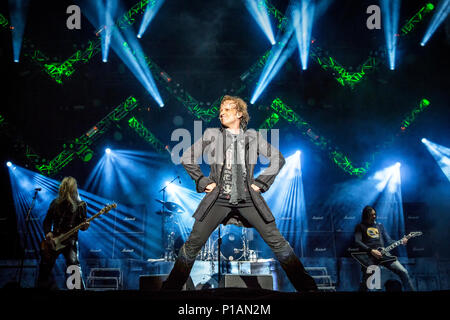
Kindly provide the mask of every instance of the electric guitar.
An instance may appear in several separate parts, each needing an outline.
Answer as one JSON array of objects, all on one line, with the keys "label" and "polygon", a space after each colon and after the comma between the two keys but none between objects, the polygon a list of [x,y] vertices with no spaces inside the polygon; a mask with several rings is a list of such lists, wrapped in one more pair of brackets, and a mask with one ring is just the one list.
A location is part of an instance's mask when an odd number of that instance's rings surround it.
[{"label": "electric guitar", "polygon": [[397,257],[390,254],[389,252],[400,245],[401,245],[404,238],[409,239],[415,237],[421,236],[422,232],[419,231],[415,232],[411,232],[400,240],[396,241],[387,247],[385,248],[381,247],[376,249],[383,255],[379,259],[375,257],[370,253],[364,252],[357,252],[351,253],[352,257],[358,261],[364,268],[366,268],[371,265],[382,265],[397,260]]},{"label": "electric guitar", "polygon": [[57,253],[68,245],[65,242],[73,236],[78,230],[84,226],[86,222],[89,222],[100,216],[100,215],[109,211],[112,209],[117,207],[117,204],[113,203],[108,205],[82,223],[63,234],[56,236],[58,237],[46,238],[41,242],[41,255],[48,258],[57,254]]}]

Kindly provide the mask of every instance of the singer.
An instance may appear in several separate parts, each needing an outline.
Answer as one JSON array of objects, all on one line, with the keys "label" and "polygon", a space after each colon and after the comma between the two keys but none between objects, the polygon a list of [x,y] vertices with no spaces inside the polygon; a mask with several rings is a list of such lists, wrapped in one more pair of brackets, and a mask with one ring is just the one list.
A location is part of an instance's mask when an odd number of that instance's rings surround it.
[{"label": "singer", "polygon": [[[76,179],[72,177],[65,177],[60,184],[58,197],[51,202],[47,213],[43,223],[43,227],[46,239],[50,239],[66,232],[86,220],[87,207],[85,202],[80,199],[78,192]],[[56,289],[57,287],[51,276],[51,272],[58,256],[62,253],[65,259],[67,267],[71,265],[75,265],[79,268],[79,272],[81,279],[81,289],[84,289],[80,264],[78,258],[78,233],[76,233],[68,241],[68,245],[62,251],[52,255],[42,254],[41,259],[37,284],[38,288],[49,288]],[[89,222],[85,222],[85,226],[81,230],[86,231],[89,226]]]},{"label": "singer", "polygon": [[[261,193],[267,191],[275,179],[285,162],[281,153],[264,139],[261,134],[253,130],[247,130],[247,124],[250,118],[247,109],[247,105],[241,98],[225,95],[221,102],[219,117],[221,124],[221,128],[211,128],[206,130],[202,138],[184,152],[181,163],[196,184],[197,192],[206,192],[206,196],[202,200],[194,215],[195,221],[189,238],[181,248],[178,257],[168,278],[163,284],[162,290],[180,290],[188,278],[192,267],[200,250],[216,227],[220,224],[233,224],[252,227],[256,229],[275,254],[291,282],[297,291],[317,291],[317,287],[313,279],[306,271],[289,244],[280,233],[277,227],[273,216]],[[196,161],[206,150],[210,154],[209,164],[211,168],[210,177],[205,177]],[[270,164],[257,178],[253,177],[257,156],[260,153],[270,160]]]}]

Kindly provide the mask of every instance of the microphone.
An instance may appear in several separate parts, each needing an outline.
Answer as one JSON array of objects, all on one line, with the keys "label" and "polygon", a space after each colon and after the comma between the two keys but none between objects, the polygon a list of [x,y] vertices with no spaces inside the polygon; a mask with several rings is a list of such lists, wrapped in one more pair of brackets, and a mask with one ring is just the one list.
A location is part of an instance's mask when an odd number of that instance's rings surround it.
[{"label": "microphone", "polygon": [[35,188],[35,191],[41,191],[43,189],[41,188]]}]

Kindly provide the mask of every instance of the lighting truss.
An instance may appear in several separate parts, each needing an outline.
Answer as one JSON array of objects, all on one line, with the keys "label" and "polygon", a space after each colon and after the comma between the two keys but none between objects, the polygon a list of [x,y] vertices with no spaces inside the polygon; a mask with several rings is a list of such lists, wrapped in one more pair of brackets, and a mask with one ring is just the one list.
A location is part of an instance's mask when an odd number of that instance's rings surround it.
[{"label": "lighting truss", "polygon": [[45,164],[37,165],[36,168],[41,174],[49,176],[54,175],[69,164],[73,160],[77,157],[82,157],[83,155],[95,141],[109,129],[113,123],[117,123],[129,114],[132,110],[136,108],[138,104],[136,98],[130,96],[122,103],[80,137],[75,139],[73,148],[66,148],[54,158]]},{"label": "lighting truss", "polygon": [[356,72],[350,72],[332,57],[326,54],[321,48],[317,47],[312,47],[311,49],[310,56],[315,62],[319,64],[322,69],[332,74],[336,81],[344,87],[347,86],[353,89],[355,85],[360,83],[362,81],[369,71],[373,71],[379,64],[380,60],[373,56],[369,56],[365,62],[358,67]]},{"label": "lighting truss", "polygon": [[429,14],[433,9],[434,11],[434,6],[432,3],[428,3],[422,7],[413,17],[409,19],[401,29],[401,36],[405,36],[411,33],[411,32],[416,26],[418,24],[423,21],[424,17]]},{"label": "lighting truss", "polygon": [[162,154],[166,149],[166,148],[163,143],[159,140],[141,123],[133,116],[128,121],[129,126],[140,136],[147,142],[157,151]]},{"label": "lighting truss", "polygon": [[[70,77],[75,70],[74,65],[81,62],[85,64],[89,62],[92,57],[101,52],[101,39],[99,38],[87,42],[86,49],[77,51],[64,62],[50,62],[50,59],[41,51],[35,48],[29,40],[24,39],[24,46],[23,55],[28,57],[35,62],[53,79],[58,83],[62,84],[64,79]],[[325,53],[326,51],[315,45],[310,48],[310,55],[322,68],[330,74],[343,86],[348,86],[352,88],[363,80],[369,71],[373,70],[379,63],[379,59],[375,57],[370,56],[358,67],[356,72],[350,72],[333,58]],[[124,29],[134,24],[136,15],[144,12],[147,4],[154,6],[155,0],[142,0],[137,3],[120,18],[116,22],[115,26]],[[425,16],[434,9],[433,3],[427,3],[411,18],[407,22],[401,29],[401,35],[404,36],[411,33],[419,23],[423,21]],[[277,21],[276,27],[281,30],[285,28],[289,20],[284,14],[273,6],[269,0],[260,0],[258,5],[265,5],[267,10]],[[10,24],[4,16],[0,14],[0,25],[6,28]],[[195,110],[196,103],[192,101],[190,109]],[[197,104],[197,111],[201,109]]]},{"label": "lighting truss", "polygon": [[272,129],[278,122],[280,117],[284,118],[289,123],[295,126],[301,131],[303,135],[307,136],[312,143],[321,150],[327,152],[332,161],[340,168],[349,174],[360,177],[364,176],[368,171],[370,167],[370,163],[373,162],[376,156],[394,142],[397,137],[416,120],[417,115],[425,110],[430,105],[430,101],[426,99],[422,99],[416,107],[407,115],[405,119],[401,121],[401,130],[397,132],[392,137],[376,148],[376,150],[369,156],[370,162],[364,162],[362,166],[358,167],[354,166],[349,158],[340,151],[338,147],[332,145],[331,141],[321,136],[317,135],[310,124],[299,115],[290,107],[285,104],[281,99],[278,98],[272,101],[271,107],[275,112],[270,115],[259,127],[259,129]]},{"label": "lighting truss", "polygon": [[259,126],[258,130],[265,129],[272,129],[278,122],[280,118],[278,114],[276,113],[272,113],[269,117],[265,119],[263,123]]},{"label": "lighting truss", "polygon": [[310,124],[295,112],[294,112],[292,108],[285,104],[281,99],[278,98],[272,101],[271,108],[276,111],[279,116],[283,118],[289,123],[293,125],[300,130],[303,135],[307,136],[314,145],[323,151],[327,152],[329,156],[336,165],[350,175],[361,177],[366,174],[369,168],[369,163],[365,163],[365,165],[361,167],[354,166],[348,157],[341,152],[337,147],[333,145],[331,141],[322,136],[317,135]]},{"label": "lighting truss", "polygon": [[[89,62],[91,58],[101,52],[101,37],[95,38],[97,39],[89,40],[85,46],[87,48],[83,50],[78,50],[66,60],[62,62],[52,62],[50,58],[45,55],[41,50],[37,49],[30,40],[24,38],[24,48],[23,55],[29,58],[38,65],[55,81],[59,84],[62,84],[64,80],[71,76],[75,71],[75,65],[82,63],[85,64]],[[133,25],[136,20],[135,16],[144,12],[147,5],[154,6],[155,4],[155,0],[142,0],[138,2],[116,21],[115,26],[121,29],[125,29]],[[9,23],[7,19],[2,15],[0,13],[0,25],[6,28]]]},{"label": "lighting truss", "polygon": [[[145,60],[152,71],[157,75],[155,79],[159,82],[198,119],[209,122],[217,115],[222,95],[208,108],[201,108],[198,101],[194,98],[178,84],[174,83],[168,75],[146,55]],[[336,80],[343,86],[347,85],[352,88],[356,84],[361,82],[369,70],[373,70],[379,63],[379,59],[371,56],[359,67],[357,72],[350,73],[332,57],[326,54],[324,50],[317,46],[312,46],[310,54],[323,69],[334,75]],[[78,51],[67,60],[75,57],[70,63],[50,64],[45,65],[45,61],[49,60],[40,50],[34,50],[32,59],[37,62],[43,64],[49,75],[54,74],[54,79],[58,82],[60,72],[64,70],[67,77],[74,73],[73,65],[80,61],[86,63],[96,54],[101,51],[101,39],[88,42],[87,50]],[[329,141],[322,137],[314,135],[311,127],[292,110],[279,108],[285,112],[281,114],[273,113],[264,121],[260,128],[272,128],[278,121],[280,116],[284,116],[292,122],[299,128],[306,129],[306,133],[314,144],[323,149]],[[269,49],[250,69],[241,75],[236,94],[240,94],[256,78],[257,74],[264,66],[270,53]],[[366,162],[364,167],[356,168],[347,157],[337,150],[328,152],[333,161],[341,168],[352,175],[363,176],[370,165]],[[137,3],[124,15],[114,25],[122,29],[129,27],[135,22],[135,15],[144,11],[146,4],[155,5],[155,0],[145,0]],[[402,29],[402,35],[410,33],[419,22],[423,21],[423,17],[434,8],[432,4],[428,3],[413,16]],[[260,0],[259,5],[265,4],[268,12],[278,20],[277,28],[281,30],[285,28],[289,20],[267,0]],[[10,22],[0,13],[0,25],[6,29]],[[284,105],[280,99],[275,99],[271,106]],[[65,158],[61,154],[51,161],[57,162]],[[30,153],[31,158],[35,153]]]},{"label": "lighting truss", "polygon": [[[221,97],[214,101],[209,108],[200,107],[199,101],[194,98],[179,84],[174,82],[170,76],[145,54],[144,59],[149,68],[155,76],[155,80],[157,81],[185,107],[193,116],[206,122],[209,122],[217,116],[220,105]],[[262,56],[244,73],[245,77],[240,77],[245,79],[239,82],[240,86],[235,94],[238,94],[245,90],[246,86],[254,80],[257,74],[264,66],[271,51],[269,50]],[[137,53],[131,49],[127,42],[122,43],[126,49],[130,50],[133,55]]]},{"label": "lighting truss", "polygon": [[416,107],[409,113],[408,114],[405,119],[401,121],[401,128],[403,131],[407,128],[415,121],[418,114],[422,112],[430,105],[430,101],[426,99],[422,99]]},{"label": "lighting truss", "polygon": [[[326,71],[330,74],[343,86],[347,86],[353,89],[355,84],[359,84],[364,79],[368,72],[374,70],[380,63],[379,58],[374,56],[369,56],[361,65],[356,68],[357,72],[350,72],[332,57],[326,53],[326,51],[317,45],[312,45],[310,48],[310,57],[314,58],[314,61],[320,65],[322,69]],[[434,9],[433,3],[428,3],[419,10],[402,28],[402,36],[411,33],[418,24],[423,21],[425,16]],[[272,14],[274,18],[278,21],[277,27],[282,31],[288,23],[289,19],[272,5],[269,0],[260,0],[266,7],[268,12]],[[382,53],[386,50],[378,50]]]},{"label": "lighting truss", "polygon": [[10,124],[6,120],[4,116],[0,114],[0,133],[5,136],[8,140],[12,142],[16,145],[18,149],[17,151],[24,154],[27,161],[31,166],[35,166],[37,164],[45,162],[46,161],[29,146],[25,144],[22,138],[15,128]]},{"label": "lighting truss", "polygon": [[0,26],[4,28],[7,28],[9,24],[9,21],[5,18],[7,17],[3,16],[0,12]]}]

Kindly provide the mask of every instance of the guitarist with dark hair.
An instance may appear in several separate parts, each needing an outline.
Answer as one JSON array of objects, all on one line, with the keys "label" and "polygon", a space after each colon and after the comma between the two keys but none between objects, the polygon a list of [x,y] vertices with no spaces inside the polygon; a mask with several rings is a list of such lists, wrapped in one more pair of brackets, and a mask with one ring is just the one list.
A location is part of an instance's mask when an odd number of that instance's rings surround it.
[{"label": "guitarist with dark hair", "polygon": [[[368,259],[373,260],[387,268],[399,276],[405,289],[409,291],[415,291],[407,270],[394,256],[391,260],[389,257],[384,257],[382,253],[377,248],[385,248],[385,242],[389,245],[395,242],[388,234],[382,224],[376,222],[376,213],[375,209],[367,205],[362,212],[362,222],[355,227],[355,242],[361,250],[369,255],[369,258],[373,257],[376,259]],[[365,266],[360,262],[362,266],[363,279],[360,287],[360,291],[367,291],[366,281],[370,275],[366,272],[368,265]],[[400,240],[401,244],[406,245],[409,238],[405,237]],[[381,263],[383,259],[387,259],[385,263]]]},{"label": "guitarist with dark hair", "polygon": [[[41,288],[54,288],[55,284],[50,280],[52,270],[58,256],[62,253],[65,259],[67,266],[73,265],[78,266],[81,275],[81,269],[78,258],[78,236],[77,232],[66,241],[64,248],[57,251],[51,250],[49,243],[57,236],[70,230],[79,224],[83,224],[81,230],[86,231],[90,223],[86,221],[87,213],[87,207],[85,202],[81,200],[78,193],[76,180],[72,177],[65,177],[60,184],[58,197],[52,201],[49,208],[43,223],[43,227],[45,235],[41,250],[41,258],[37,286]],[[81,277],[81,289],[85,288]]]}]

